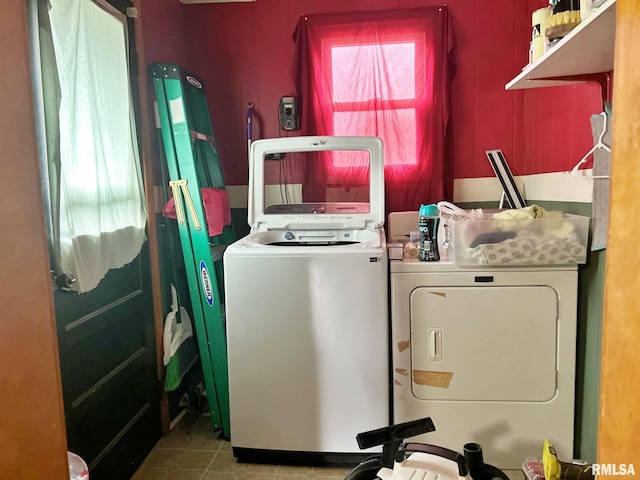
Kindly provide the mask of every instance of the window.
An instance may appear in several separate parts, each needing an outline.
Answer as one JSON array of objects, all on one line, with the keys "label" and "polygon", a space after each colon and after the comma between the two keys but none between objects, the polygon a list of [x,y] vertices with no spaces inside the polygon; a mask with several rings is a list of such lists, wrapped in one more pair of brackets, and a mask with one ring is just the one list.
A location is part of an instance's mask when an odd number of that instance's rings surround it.
[{"label": "window", "polygon": [[49,193],[50,229],[52,257],[58,273],[69,272],[77,279],[74,288],[81,292],[92,290],[110,269],[124,266],[137,256],[145,240],[146,212],[130,81],[126,16],[104,0],[33,0],[37,10],[38,31],[33,30],[34,66],[41,80],[34,85],[38,101],[39,133],[44,175],[48,177],[44,183]]},{"label": "window", "polygon": [[[385,148],[385,191],[387,212],[419,208],[419,204],[451,199],[452,181],[450,177],[448,139],[450,81],[454,72],[451,54],[454,42],[445,6],[408,11],[364,12],[355,14],[303,16],[295,31],[296,53],[294,72],[297,93],[301,100],[303,133],[311,135],[370,135],[382,137]],[[308,165],[304,192],[319,196],[328,186],[342,184],[357,186],[365,183],[359,163],[349,154],[325,159],[323,169]]]},{"label": "window", "polygon": [[[372,39],[363,44],[333,45],[329,42],[323,53],[326,58],[324,71],[330,76],[333,116],[332,135],[383,135],[385,139],[385,164],[392,168],[397,165],[417,165],[416,119],[419,111],[423,111],[428,101],[424,83],[418,80],[417,73],[425,69],[417,61],[416,51],[424,51],[424,41],[408,39],[404,41],[390,41],[386,43],[375,43]],[[333,163],[337,167],[346,167],[346,164]]]}]

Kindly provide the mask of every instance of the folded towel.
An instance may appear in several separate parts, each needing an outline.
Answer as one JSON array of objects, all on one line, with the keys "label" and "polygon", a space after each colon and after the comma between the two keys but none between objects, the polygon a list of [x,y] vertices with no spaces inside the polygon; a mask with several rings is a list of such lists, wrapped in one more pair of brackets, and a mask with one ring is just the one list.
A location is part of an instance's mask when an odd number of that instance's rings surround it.
[{"label": "folded towel", "polygon": [[[533,229],[539,230],[540,233],[549,234],[559,238],[565,238],[574,232],[575,228],[573,224],[565,219],[563,212],[549,211],[535,204],[530,206],[519,209],[506,210],[493,214],[492,219],[497,220],[495,228],[500,231],[507,231]],[[545,219],[534,223],[533,220]],[[477,244],[490,242],[476,242]]]},{"label": "folded towel", "polygon": [[518,209],[511,209],[496,213],[491,218],[498,220],[525,219],[546,218],[548,215],[547,211],[543,208],[534,204],[527,207],[522,208]]}]

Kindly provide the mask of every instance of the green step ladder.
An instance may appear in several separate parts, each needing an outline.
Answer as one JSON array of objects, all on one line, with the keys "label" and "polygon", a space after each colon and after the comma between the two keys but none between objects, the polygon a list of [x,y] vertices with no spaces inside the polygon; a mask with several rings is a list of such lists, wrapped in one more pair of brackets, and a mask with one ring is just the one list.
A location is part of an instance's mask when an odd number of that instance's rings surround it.
[{"label": "green step ladder", "polygon": [[200,188],[210,187],[225,189],[224,183],[203,85],[198,79],[185,73],[181,67],[173,64],[153,63],[150,68],[156,98],[157,116],[169,177],[169,185],[172,189],[189,291],[212,423],[215,429],[222,428],[224,437],[230,438],[229,399],[223,280],[223,254],[226,246],[235,241],[236,237],[231,225],[225,226],[222,234],[209,237]]}]

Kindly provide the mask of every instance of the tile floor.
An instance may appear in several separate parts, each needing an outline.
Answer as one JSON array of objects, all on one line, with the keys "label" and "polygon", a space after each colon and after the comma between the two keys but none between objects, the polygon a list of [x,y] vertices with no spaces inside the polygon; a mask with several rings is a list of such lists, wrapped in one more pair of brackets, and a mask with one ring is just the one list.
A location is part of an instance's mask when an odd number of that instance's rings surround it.
[{"label": "tile floor", "polygon": [[[161,439],[131,480],[343,480],[348,472],[348,468],[287,466],[237,463],[232,454],[230,442],[218,438],[219,432],[213,430],[209,417],[186,414],[169,435]],[[524,476],[519,470],[505,472],[513,480],[523,480]]]},{"label": "tile floor", "polygon": [[161,439],[131,480],[343,480],[348,472],[348,468],[334,468],[302,467],[237,463],[232,454],[230,442],[218,438],[219,432],[213,430],[209,417],[186,414],[169,435]]}]

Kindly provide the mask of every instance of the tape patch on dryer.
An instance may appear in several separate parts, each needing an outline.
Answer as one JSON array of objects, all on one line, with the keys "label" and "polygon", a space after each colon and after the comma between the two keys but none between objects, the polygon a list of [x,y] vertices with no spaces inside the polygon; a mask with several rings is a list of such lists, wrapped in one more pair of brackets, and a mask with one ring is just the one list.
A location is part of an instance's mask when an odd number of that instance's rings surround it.
[{"label": "tape patch on dryer", "polygon": [[435,371],[413,370],[413,381],[415,384],[428,386],[442,388],[448,388],[454,372],[441,372]]}]

